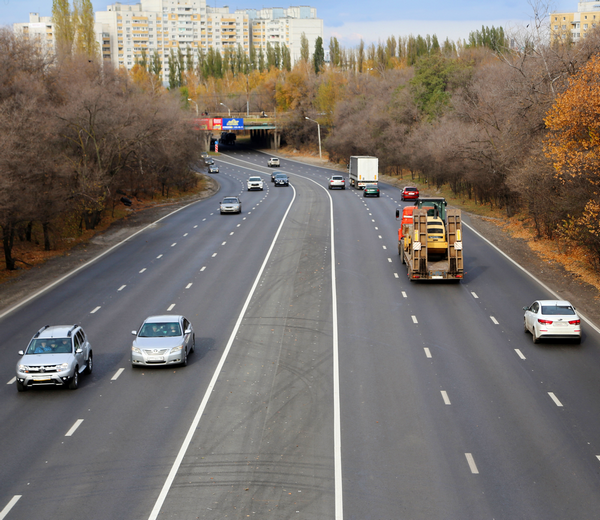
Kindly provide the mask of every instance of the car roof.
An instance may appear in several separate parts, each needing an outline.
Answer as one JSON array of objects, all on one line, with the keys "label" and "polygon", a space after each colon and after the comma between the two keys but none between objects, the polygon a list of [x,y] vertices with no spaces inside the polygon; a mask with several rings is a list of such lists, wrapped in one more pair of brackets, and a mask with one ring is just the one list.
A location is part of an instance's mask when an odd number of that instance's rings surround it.
[{"label": "car roof", "polygon": [[153,316],[147,317],[144,321],[144,323],[160,323],[168,321],[179,321],[183,319],[183,316],[179,315],[159,315],[157,316]]},{"label": "car roof", "polygon": [[80,325],[57,325],[53,326],[48,326],[35,335],[40,339],[47,338],[64,337],[68,336],[69,331],[78,329]]},{"label": "car roof", "polygon": [[402,189],[407,190],[417,190],[417,188],[415,187],[410,186],[406,186]]},{"label": "car roof", "polygon": [[536,300],[543,306],[572,306],[572,305],[569,301],[563,300]]},{"label": "car roof", "polygon": [[283,173],[277,173],[276,176],[283,176],[287,177],[287,174]]}]

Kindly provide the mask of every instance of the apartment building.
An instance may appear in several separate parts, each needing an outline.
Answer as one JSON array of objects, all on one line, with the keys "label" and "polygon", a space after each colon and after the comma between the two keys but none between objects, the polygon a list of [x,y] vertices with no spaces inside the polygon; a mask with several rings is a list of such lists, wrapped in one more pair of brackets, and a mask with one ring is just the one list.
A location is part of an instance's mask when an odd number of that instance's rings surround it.
[{"label": "apartment building", "polygon": [[554,12],[550,14],[550,20],[551,38],[554,40],[569,40],[576,42],[585,37],[600,21],[600,1],[592,2],[588,1],[578,2],[578,8],[576,12],[562,13]]},{"label": "apartment building", "polygon": [[51,17],[42,17],[37,13],[29,13],[29,22],[25,23],[17,23],[13,25],[13,30],[17,33],[25,34],[32,40],[37,41],[45,52],[54,52],[54,39],[52,19]]}]

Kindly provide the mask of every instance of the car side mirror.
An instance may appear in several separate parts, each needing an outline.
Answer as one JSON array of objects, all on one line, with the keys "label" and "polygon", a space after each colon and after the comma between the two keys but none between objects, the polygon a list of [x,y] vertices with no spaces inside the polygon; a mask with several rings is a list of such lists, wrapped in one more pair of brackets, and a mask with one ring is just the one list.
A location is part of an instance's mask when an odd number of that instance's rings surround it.
[{"label": "car side mirror", "polygon": [[23,350],[19,350],[18,353],[18,354],[22,356],[24,355],[24,351]]},{"label": "car side mirror", "polygon": [[184,334],[186,335],[191,333],[193,331],[190,329],[186,329]]},{"label": "car side mirror", "polygon": [[134,331],[132,331],[132,335],[137,335],[137,333],[134,329]]},{"label": "car side mirror", "polygon": [[78,354],[82,353],[83,351],[84,350],[80,347],[78,348],[77,348],[75,352]]},{"label": "car side mirror", "polygon": [[524,305],[523,310],[526,311],[530,310],[529,307],[525,306]]}]

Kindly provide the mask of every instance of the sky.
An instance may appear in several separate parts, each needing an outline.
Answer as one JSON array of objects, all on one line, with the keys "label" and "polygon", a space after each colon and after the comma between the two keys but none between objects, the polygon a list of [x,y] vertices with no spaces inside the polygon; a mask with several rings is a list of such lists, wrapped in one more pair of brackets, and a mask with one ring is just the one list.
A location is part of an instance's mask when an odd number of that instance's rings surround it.
[{"label": "sky", "polygon": [[[231,13],[236,9],[307,5],[317,8],[317,17],[324,19],[324,42],[329,42],[330,37],[335,36],[343,47],[354,47],[362,40],[367,44],[387,41],[388,36],[431,35],[436,34],[440,42],[448,38],[453,41],[468,38],[469,33],[485,26],[504,27],[506,31],[515,30],[529,23],[533,17],[533,4],[540,1],[550,6],[549,12],[573,12],[577,10],[577,0],[556,0],[552,3],[541,0],[426,0],[379,0],[375,1],[355,0],[288,0],[287,4],[279,0],[230,0],[207,0],[208,6],[219,7],[229,6]],[[43,16],[51,16],[52,0],[0,0],[0,27],[19,22],[29,22],[29,12],[36,12]],[[106,6],[117,2],[113,0],[91,0],[95,11],[106,10]],[[122,4],[137,4],[140,0],[121,0]]]}]

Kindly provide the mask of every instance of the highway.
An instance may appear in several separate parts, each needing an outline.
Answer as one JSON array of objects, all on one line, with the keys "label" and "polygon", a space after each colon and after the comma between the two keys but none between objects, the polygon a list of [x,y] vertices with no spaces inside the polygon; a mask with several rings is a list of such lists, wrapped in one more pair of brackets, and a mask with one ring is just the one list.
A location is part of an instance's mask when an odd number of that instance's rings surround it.
[{"label": "highway", "polygon": [[[535,345],[523,329],[523,306],[552,294],[468,227],[464,231],[466,279],[460,283],[410,283],[397,251],[396,208],[402,206],[399,189],[381,184],[381,198],[365,198],[355,189],[327,191],[327,179],[333,171],[282,158],[279,170],[290,175],[291,186],[274,188],[265,153],[231,148],[218,158],[220,193],[169,215],[45,293],[1,319],[0,364],[0,520],[34,518],[213,519],[392,520],[397,519],[597,519],[600,508],[600,338],[594,327],[584,322],[581,346],[554,341]],[[14,381],[18,353],[42,325],[81,323],[94,347],[94,372],[81,378],[78,390],[42,387],[18,394]],[[131,368],[131,334],[149,314],[182,313],[194,324],[197,346],[186,367]],[[218,202],[225,195],[241,196],[242,215],[219,215]],[[263,175],[265,191],[247,192],[244,184],[249,175]]]}]

